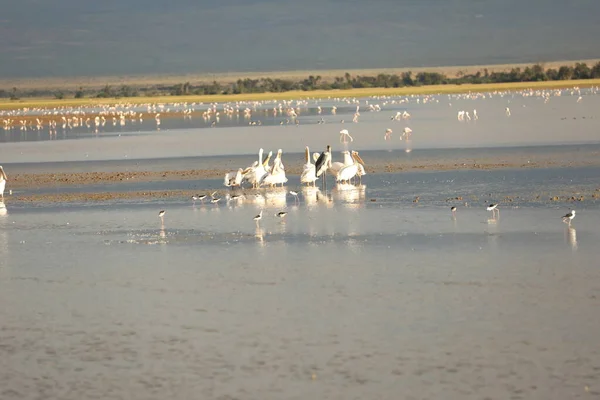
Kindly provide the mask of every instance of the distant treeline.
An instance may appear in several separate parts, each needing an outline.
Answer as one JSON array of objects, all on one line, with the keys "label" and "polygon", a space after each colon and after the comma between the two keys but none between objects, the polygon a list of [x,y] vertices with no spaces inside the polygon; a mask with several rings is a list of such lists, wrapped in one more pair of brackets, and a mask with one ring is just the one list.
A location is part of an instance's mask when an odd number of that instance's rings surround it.
[{"label": "distant treeline", "polygon": [[164,96],[232,94],[298,91],[326,90],[360,88],[383,88],[416,87],[430,85],[459,84],[474,84],[520,82],[553,81],[600,78],[600,61],[590,68],[584,63],[577,63],[573,66],[562,66],[557,69],[551,68],[545,69],[540,63],[523,69],[515,67],[508,72],[489,72],[487,68],[472,74],[459,73],[456,77],[449,77],[439,72],[421,72],[414,74],[410,71],[399,74],[379,74],[375,76],[353,76],[349,73],[331,80],[323,80],[320,75],[310,76],[300,81],[268,78],[252,79],[240,79],[233,83],[220,83],[216,81],[209,84],[201,84],[193,85],[188,82],[174,85],[154,85],[147,87],[136,87],[125,85],[114,87],[107,85],[99,90],[87,90],[81,87],[75,90],[19,90],[16,86],[9,90],[0,90],[0,98],[9,98],[15,100],[26,97],[32,97],[81,98],[85,97],[108,98],[147,96]]}]

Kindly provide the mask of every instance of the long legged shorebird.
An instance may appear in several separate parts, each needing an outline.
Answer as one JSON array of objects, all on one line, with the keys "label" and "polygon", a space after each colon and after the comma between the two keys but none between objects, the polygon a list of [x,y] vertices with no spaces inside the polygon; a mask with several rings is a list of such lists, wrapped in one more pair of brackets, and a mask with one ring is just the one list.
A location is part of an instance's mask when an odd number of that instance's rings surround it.
[{"label": "long legged shorebird", "polygon": [[571,221],[575,218],[575,214],[576,214],[575,210],[570,210],[572,211],[568,213],[562,217],[562,221],[566,223],[568,223],[569,227],[571,225]]},{"label": "long legged shorebird", "polygon": [[320,177],[322,174],[322,181],[323,189],[326,190],[326,171],[330,168],[332,163],[331,160],[331,147],[332,146],[328,145],[325,151],[321,153],[319,157],[315,163],[315,167],[316,177]]},{"label": "long legged shorebird", "polygon": [[4,201],[4,193],[7,180],[7,177],[5,172],[4,171],[2,166],[0,166],[0,195],[3,203]]},{"label": "long legged shorebird", "polygon": [[493,215],[495,215],[497,211],[499,217],[499,212],[498,205],[497,203],[493,203],[486,207],[487,211],[492,211]]}]

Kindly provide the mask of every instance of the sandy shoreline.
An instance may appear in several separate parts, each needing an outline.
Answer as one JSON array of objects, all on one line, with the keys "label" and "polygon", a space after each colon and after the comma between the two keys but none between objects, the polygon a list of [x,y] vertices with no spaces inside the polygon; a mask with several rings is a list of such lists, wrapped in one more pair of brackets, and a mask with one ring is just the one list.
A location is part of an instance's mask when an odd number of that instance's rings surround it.
[{"label": "sandy shoreline", "polygon": [[[45,163],[27,163],[19,165],[3,165],[9,177],[7,189],[35,188],[77,185],[90,185],[158,181],[220,179],[228,172],[249,166],[256,156],[233,156],[112,161]],[[472,153],[466,156],[465,150],[456,150],[453,155],[449,149],[447,155],[428,155],[426,149],[409,154],[402,151],[390,152],[361,152],[368,174],[426,171],[479,170],[534,168],[587,167],[600,166],[599,151],[593,145],[588,148],[576,146],[565,148],[561,146],[548,146],[544,153],[535,153],[536,147],[515,152],[509,148],[483,149],[474,153],[476,149],[466,150]],[[284,160],[287,176],[300,176],[304,162],[302,153],[288,153]]]},{"label": "sandy shoreline", "polygon": [[[95,185],[107,183],[163,181],[217,179],[222,177],[232,169],[226,168],[224,169],[202,169],[180,170],[148,171],[83,172],[37,173],[13,174],[6,188],[20,189],[76,185]],[[566,162],[559,160],[546,160],[530,162],[524,159],[507,161],[491,160],[476,162],[466,159],[443,163],[433,161],[429,162],[410,163],[406,161],[368,165],[366,169],[368,174],[425,171],[479,170],[513,169],[524,168],[579,167],[600,166],[600,161],[586,160],[573,160]],[[286,167],[286,174],[291,175],[300,175],[302,169],[298,167]]]},{"label": "sandy shoreline", "polygon": [[[61,172],[47,173],[42,170],[10,174],[5,193],[5,201],[32,202],[106,201],[124,199],[192,197],[198,191],[174,190],[141,190],[131,191],[114,189],[115,185],[148,182],[187,181],[195,180],[218,179],[219,183],[213,188],[223,195],[230,190],[219,182],[223,175],[234,168],[233,164],[240,161],[229,160],[218,168],[206,169],[176,169],[144,170],[144,166],[139,166],[140,170],[129,170],[120,166],[117,171]],[[517,169],[585,167],[600,167],[600,157],[568,157],[557,159],[551,154],[533,157],[529,154],[525,153],[508,157],[504,153],[475,160],[467,157],[448,159],[431,158],[371,161],[367,166],[367,174],[415,172]],[[573,193],[569,192],[552,194],[552,201],[581,201],[581,197],[597,199],[599,192],[592,188],[589,193],[582,193],[574,189]],[[27,191],[48,188],[75,187],[83,185],[82,192],[72,193],[26,193]],[[291,163],[286,166],[287,176],[298,176],[301,172],[301,163]],[[110,184],[111,188],[104,190],[98,190],[98,185]],[[94,189],[86,191],[85,185],[94,185]],[[15,190],[17,194],[9,195],[9,190]],[[537,199],[533,195],[530,200]],[[543,200],[549,200],[546,195]]]},{"label": "sandy shoreline", "polygon": [[[106,85],[119,86],[125,84],[135,87],[143,85],[168,84],[178,84],[182,82],[189,82],[193,84],[218,82],[223,83],[235,82],[239,79],[258,79],[262,78],[302,80],[310,75],[318,75],[326,80],[330,80],[337,76],[342,76],[346,73],[356,75],[399,74],[410,71],[416,74],[420,72],[438,72],[455,78],[460,73],[469,74],[486,69],[490,72],[498,72],[509,71],[513,68],[521,68],[530,67],[538,61],[533,59],[531,62],[521,63],[478,65],[446,66],[374,68],[358,69],[340,69],[318,70],[241,72],[230,72],[174,74],[156,74],[117,76],[87,76],[61,77],[0,79],[0,86],[9,87],[15,86],[25,89],[58,89],[66,87],[73,87],[100,88]],[[600,59],[582,59],[580,60],[550,60],[540,63],[546,68],[558,68],[564,65],[574,65],[578,62],[588,64],[590,67]]]}]

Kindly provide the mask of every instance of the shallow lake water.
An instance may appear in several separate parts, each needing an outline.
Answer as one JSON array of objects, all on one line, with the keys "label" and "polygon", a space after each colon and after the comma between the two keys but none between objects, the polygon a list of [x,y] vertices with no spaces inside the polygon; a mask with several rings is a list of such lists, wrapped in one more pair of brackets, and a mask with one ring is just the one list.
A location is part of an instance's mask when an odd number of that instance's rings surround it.
[{"label": "shallow lake water", "polygon": [[[581,89],[581,102],[577,91],[567,89],[560,91],[548,91],[548,102],[543,95],[544,91],[531,92],[461,95],[412,96],[353,99],[307,100],[294,107],[299,111],[297,124],[267,124],[250,127],[245,117],[232,117],[237,123],[219,124],[212,128],[200,116],[185,120],[181,117],[163,118],[159,128],[154,121],[115,127],[94,133],[92,128],[58,130],[56,135],[50,136],[44,131],[0,130],[0,157],[3,163],[146,159],[224,155],[256,154],[260,146],[267,150],[281,148],[287,153],[301,153],[307,144],[316,152],[331,143],[335,152],[342,149],[339,139],[340,129],[347,129],[353,137],[352,148],[363,151],[380,150],[447,148],[574,144],[583,143],[600,143],[600,118],[597,114],[600,104],[600,97],[595,89]],[[473,115],[473,110],[477,110],[478,120],[459,121],[456,114],[462,110]],[[399,139],[405,126],[413,130],[410,145]],[[280,102],[257,105],[257,112],[264,112]],[[406,111],[412,115],[407,119],[394,120],[397,113]],[[384,132],[390,127],[394,132],[390,141],[384,141]],[[358,123],[353,123],[352,118],[357,106],[361,107]],[[335,103],[340,108],[336,115],[332,115],[330,110]],[[382,111],[369,111],[370,105],[379,105]],[[322,114],[316,114],[320,104],[323,108]],[[510,117],[504,110],[510,108]],[[276,119],[287,119],[291,117],[283,116]]]},{"label": "shallow lake water", "polygon": [[[0,320],[0,383],[2,398],[113,398],[150,399],[203,397],[208,398],[304,399],[309,398],[451,398],[583,398],[599,394],[600,354],[598,347],[600,288],[597,244],[600,240],[600,211],[594,201],[581,205],[570,229],[560,218],[567,210],[551,203],[502,205],[497,216],[485,210],[486,198],[466,206],[444,200],[451,193],[502,195],[502,190],[524,195],[534,185],[557,191],[576,185],[591,187],[598,184],[598,169],[562,169],[553,170],[452,172],[366,175],[364,187],[331,190],[326,197],[305,188],[296,199],[284,189],[215,205],[181,199],[135,202],[11,205],[0,215]],[[410,193],[427,192],[417,204]],[[258,224],[252,220],[261,208],[265,212]],[[281,209],[289,212],[283,220],[274,215]],[[163,221],[156,215],[159,209],[167,210]],[[448,205],[458,204],[454,217]]]},{"label": "shallow lake water", "polygon": [[[203,194],[222,187],[222,179],[19,188],[0,211],[0,399],[191,399],[399,399],[549,399],[594,398],[600,396],[600,328],[599,205],[600,171],[598,167],[367,174],[359,186],[331,186],[327,192],[299,187],[298,176],[290,176],[286,188],[246,193],[241,200],[222,199],[217,205],[185,198],[155,198],[92,202],[19,202],[19,195],[70,192],[150,190],[195,190]],[[581,102],[567,91],[545,103],[540,97],[502,96],[478,100],[457,98],[424,105],[413,100],[393,106],[413,113],[411,121],[390,121],[390,112],[362,112],[361,121],[352,125],[353,145],[366,161],[443,160],[526,154],[532,158],[574,156],[584,147],[587,158],[598,150],[598,95],[587,93]],[[246,166],[254,159],[257,148],[284,149],[284,163],[302,163],[300,152],[308,143],[315,152],[330,142],[338,155],[340,123],[309,123],[296,126],[185,127],[77,140],[7,139],[0,147],[0,157],[10,179],[12,173],[150,170]],[[456,121],[456,109],[473,109],[475,103],[481,119],[468,124]],[[408,154],[397,136],[406,123],[412,127],[414,151]],[[448,148],[532,143],[539,147],[452,150]],[[393,122],[395,143],[383,142],[383,131]],[[552,201],[552,196],[577,196],[586,193],[585,201]],[[570,227],[560,220],[572,207],[578,212]],[[486,204],[499,201],[499,215],[486,211]],[[258,223],[252,219],[261,209],[265,212]],[[510,104],[513,113],[507,118],[504,108]],[[338,114],[352,115],[347,105]],[[285,209],[285,218],[274,216]]]}]

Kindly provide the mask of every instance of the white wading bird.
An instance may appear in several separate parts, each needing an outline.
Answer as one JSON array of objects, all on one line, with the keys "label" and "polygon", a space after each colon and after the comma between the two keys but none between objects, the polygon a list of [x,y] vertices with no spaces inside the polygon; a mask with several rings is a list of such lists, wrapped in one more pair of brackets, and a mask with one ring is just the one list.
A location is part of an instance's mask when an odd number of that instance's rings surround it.
[{"label": "white wading bird", "polygon": [[344,129],[340,131],[340,142],[346,143],[348,137],[350,140],[350,142],[353,142],[353,138],[352,137],[349,133],[347,129]]},{"label": "white wading bird", "polygon": [[3,203],[4,201],[4,193],[7,180],[7,177],[5,172],[2,166],[0,166],[0,193],[2,200]]},{"label": "white wading bird", "polygon": [[336,178],[337,181],[337,175],[339,172],[343,167],[351,165],[353,161],[351,154],[349,151],[342,151],[343,158],[343,162],[332,162],[331,166],[329,170]]},{"label": "white wading bird", "polygon": [[363,162],[356,151],[352,151],[351,155],[353,162],[351,165],[344,166],[339,172],[336,179],[339,182],[343,183],[347,183],[358,174],[359,170],[359,165]]},{"label": "white wading bird", "polygon": [[279,149],[275,158],[273,166],[263,179],[261,184],[268,185],[271,187],[275,185],[280,184],[283,186],[288,180],[286,176],[284,166],[281,160],[282,153],[282,149]]},{"label": "white wading bird", "polygon": [[225,174],[224,181],[224,185],[227,187],[235,187],[240,186],[242,181],[243,175],[243,170],[244,169],[240,168],[236,171],[232,171]]},{"label": "white wading bird", "polygon": [[571,221],[575,218],[575,214],[576,214],[575,210],[570,210],[572,211],[568,213],[562,217],[562,221],[566,223],[568,223],[569,227],[571,225]]},{"label": "white wading bird", "polygon": [[315,169],[315,165],[311,162],[310,157],[310,153],[308,145],[305,149],[305,163],[303,166],[303,170],[300,179],[301,184],[311,184],[315,185],[315,181],[318,179],[316,175]]}]

